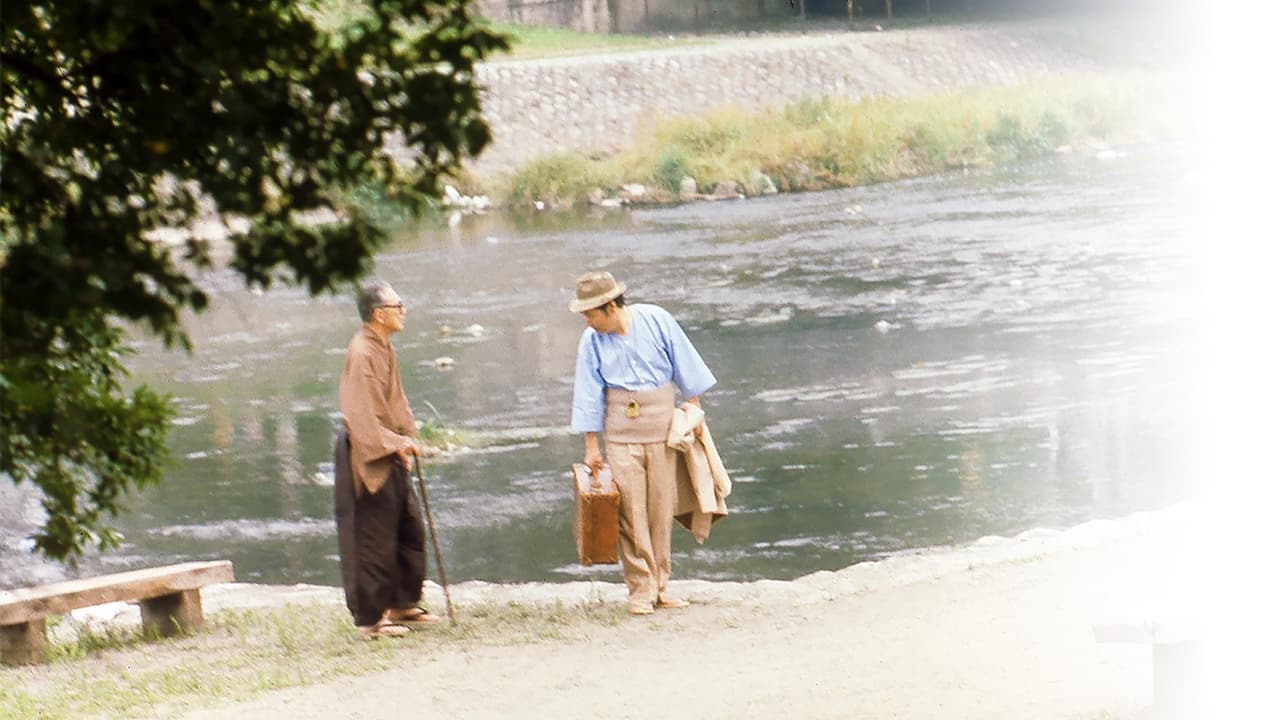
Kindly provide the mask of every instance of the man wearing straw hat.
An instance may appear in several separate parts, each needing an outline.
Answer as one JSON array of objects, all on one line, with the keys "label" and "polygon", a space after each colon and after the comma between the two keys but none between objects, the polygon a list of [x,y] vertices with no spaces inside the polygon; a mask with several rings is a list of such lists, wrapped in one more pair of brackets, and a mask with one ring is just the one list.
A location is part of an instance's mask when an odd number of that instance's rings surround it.
[{"label": "man wearing straw hat", "polygon": [[399,637],[409,629],[436,623],[439,619],[419,607],[425,574],[425,540],[422,517],[407,476],[412,457],[421,455],[414,418],[404,391],[392,336],[403,329],[407,311],[401,298],[389,284],[375,280],[362,285],[356,302],[363,323],[349,343],[339,387],[339,408],[344,419],[335,446],[335,514],[337,523],[341,572],[347,605],[363,638]]},{"label": "man wearing straw hat", "polygon": [[574,431],[585,433],[585,464],[597,470],[605,465],[598,435],[605,434],[607,458],[620,494],[619,529],[622,561],[631,614],[649,615],[657,608],[680,608],[688,603],[666,593],[671,566],[671,536],[676,500],[677,452],[665,442],[674,410],[675,389],[693,405],[700,405],[700,397],[717,382],[714,376],[671,313],[652,304],[627,304],[624,297],[625,286],[607,272],[589,272],[577,279],[576,296],[568,308],[583,315],[588,327],[582,333],[577,353],[571,425]]}]

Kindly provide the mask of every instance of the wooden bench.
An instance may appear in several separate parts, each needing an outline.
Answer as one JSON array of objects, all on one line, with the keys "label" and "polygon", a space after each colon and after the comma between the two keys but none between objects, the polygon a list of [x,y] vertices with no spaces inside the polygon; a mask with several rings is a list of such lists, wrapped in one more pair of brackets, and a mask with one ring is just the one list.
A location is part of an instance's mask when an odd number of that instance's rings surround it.
[{"label": "wooden bench", "polygon": [[1205,628],[1195,617],[1182,614],[1163,614],[1147,613],[1142,615],[1111,619],[1093,623],[1095,642],[1143,644],[1152,646],[1153,719],[1158,720],[1199,720],[1206,718],[1205,673]]},{"label": "wooden bench", "polygon": [[231,561],[185,563],[113,574],[87,579],[61,582],[10,591],[0,591],[0,662],[9,665],[36,664],[44,661],[47,643],[45,618],[50,615],[60,615],[75,609],[113,602],[139,602],[143,632],[170,636],[198,630],[203,626],[203,613],[199,590],[203,585],[234,581]]}]

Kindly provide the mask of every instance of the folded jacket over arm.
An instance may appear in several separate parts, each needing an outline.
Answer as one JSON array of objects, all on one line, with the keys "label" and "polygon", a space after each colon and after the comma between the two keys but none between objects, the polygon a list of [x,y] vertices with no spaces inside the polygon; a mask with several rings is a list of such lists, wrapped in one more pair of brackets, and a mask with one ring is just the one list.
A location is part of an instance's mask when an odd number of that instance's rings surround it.
[{"label": "folded jacket over arm", "polygon": [[[698,543],[704,542],[713,524],[727,515],[726,497],[731,493],[731,481],[716,448],[710,431],[705,422],[705,412],[689,402],[674,410],[666,444],[681,453],[681,460],[677,464],[677,491],[675,519],[693,534]],[[700,436],[694,432],[700,427]]]}]

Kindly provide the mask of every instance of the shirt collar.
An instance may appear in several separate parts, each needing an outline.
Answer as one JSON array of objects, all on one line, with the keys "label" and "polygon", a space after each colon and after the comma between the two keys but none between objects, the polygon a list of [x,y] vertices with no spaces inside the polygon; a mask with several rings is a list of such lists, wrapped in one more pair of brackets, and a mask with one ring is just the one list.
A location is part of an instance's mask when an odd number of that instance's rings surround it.
[{"label": "shirt collar", "polygon": [[381,335],[367,323],[362,324],[362,330],[364,337],[368,339],[384,349],[390,349],[390,342]]}]

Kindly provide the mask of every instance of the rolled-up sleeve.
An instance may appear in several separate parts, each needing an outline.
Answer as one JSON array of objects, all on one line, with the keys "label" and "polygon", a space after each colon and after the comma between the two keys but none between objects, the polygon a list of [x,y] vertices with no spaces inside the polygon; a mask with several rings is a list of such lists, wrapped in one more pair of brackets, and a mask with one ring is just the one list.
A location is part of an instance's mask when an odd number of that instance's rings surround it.
[{"label": "rolled-up sleeve", "polygon": [[700,396],[716,384],[716,379],[712,372],[695,348],[677,321],[668,313],[664,313],[664,327],[672,368],[673,380],[685,399]]},{"label": "rolled-up sleeve", "polygon": [[603,430],[605,410],[605,383],[601,373],[598,355],[593,343],[594,331],[587,329],[582,334],[578,347],[574,385],[571,424],[571,429],[575,432],[599,432]]}]

